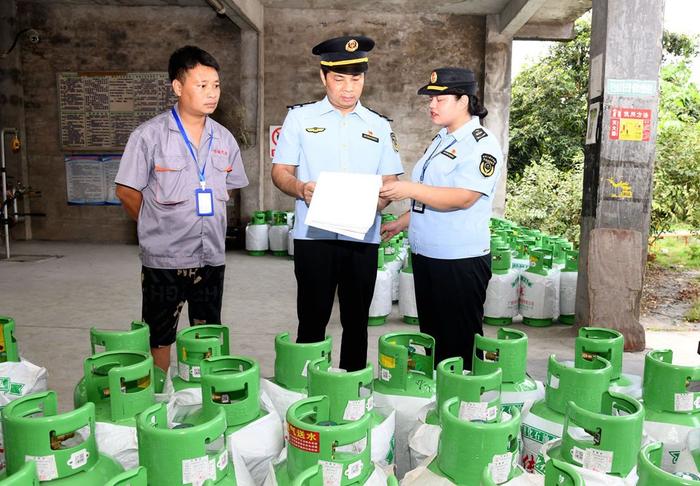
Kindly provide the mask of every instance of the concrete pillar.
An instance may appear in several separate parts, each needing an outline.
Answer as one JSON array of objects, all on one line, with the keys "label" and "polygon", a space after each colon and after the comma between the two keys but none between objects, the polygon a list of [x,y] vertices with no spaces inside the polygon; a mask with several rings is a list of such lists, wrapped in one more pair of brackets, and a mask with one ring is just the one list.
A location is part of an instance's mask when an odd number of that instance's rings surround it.
[{"label": "concrete pillar", "polygon": [[261,67],[262,45],[262,35],[251,28],[241,28],[241,88],[240,99],[243,107],[246,138],[246,147],[242,152],[242,156],[246,164],[246,170],[250,185],[241,192],[241,219],[246,220],[255,209],[262,208],[263,181],[261,177],[262,172],[259,161],[264,159],[261,154],[264,144],[265,133],[260,124],[262,120],[262,107],[263,99],[261,90],[263,71]]},{"label": "concrete pillar", "polygon": [[577,326],[596,326],[617,329],[624,333],[626,350],[643,351],[645,344],[644,328],[639,323],[641,291],[646,261],[658,110],[658,78],[661,59],[664,4],[663,0],[593,0],[588,134],[585,156],[579,274],[576,311]]},{"label": "concrete pillar", "polygon": [[[24,108],[24,93],[22,85],[22,75],[20,54],[23,43],[28,41],[25,35],[21,35],[13,51],[5,58],[0,58],[0,128],[18,128],[20,141],[25,145],[19,154],[13,154],[10,150],[8,136],[4,141],[6,150],[7,174],[13,179],[7,183],[12,184],[18,180],[22,182],[25,187],[29,185],[29,174],[26,153],[25,119]],[[2,54],[11,46],[17,33],[22,30],[17,15],[17,6],[15,0],[7,0],[0,3],[0,50]],[[16,226],[11,232],[12,238],[31,239],[31,218],[27,215],[24,222]],[[25,196],[19,209],[25,212],[30,212],[29,198]]]},{"label": "concrete pillar", "polygon": [[[493,132],[502,146],[504,160],[507,160],[509,141],[509,116],[511,96],[511,75],[512,37],[501,33],[499,15],[489,15],[486,20],[485,66],[484,96],[484,105],[489,111],[488,115],[483,121],[484,126]],[[503,216],[505,209],[507,166],[504,166],[497,184],[493,207],[494,216]]]}]

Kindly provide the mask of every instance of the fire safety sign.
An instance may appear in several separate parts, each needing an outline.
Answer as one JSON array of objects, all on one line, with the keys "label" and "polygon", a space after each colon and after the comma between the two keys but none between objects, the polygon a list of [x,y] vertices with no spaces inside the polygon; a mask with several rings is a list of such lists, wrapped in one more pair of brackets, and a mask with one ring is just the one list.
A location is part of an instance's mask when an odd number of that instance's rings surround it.
[{"label": "fire safety sign", "polygon": [[609,137],[611,140],[634,141],[649,141],[651,133],[651,118],[652,120],[651,110],[634,108],[613,107],[610,112],[610,122]]}]

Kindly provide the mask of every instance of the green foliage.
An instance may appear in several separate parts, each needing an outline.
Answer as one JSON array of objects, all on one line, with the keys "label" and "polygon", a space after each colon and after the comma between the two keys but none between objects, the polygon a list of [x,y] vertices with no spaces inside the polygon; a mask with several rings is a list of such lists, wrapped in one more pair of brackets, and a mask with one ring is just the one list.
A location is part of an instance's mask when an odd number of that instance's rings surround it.
[{"label": "green foliage", "polygon": [[510,116],[509,172],[512,177],[519,177],[526,167],[546,157],[554,161],[559,169],[571,169],[582,157],[585,138],[589,60],[590,22],[578,21],[575,26],[576,38],[570,42],[556,44],[540,62],[527,68],[517,76],[512,85],[512,98]]},{"label": "green foliage", "polygon": [[[564,233],[572,240],[578,240],[578,225],[581,207],[581,174],[586,126],[589,63],[590,25],[589,20],[578,20],[575,27],[576,38],[569,42],[556,44],[543,59],[523,70],[513,81],[510,118],[509,179],[506,215],[517,222],[555,234]],[[697,38],[664,31],[663,44],[663,63],[660,75],[659,117],[650,232],[653,240],[662,233],[681,223],[700,230],[700,91],[690,80],[692,74],[688,65],[699,52]]]},{"label": "green foliage", "polygon": [[657,155],[654,175],[650,232],[653,241],[663,232],[669,231],[675,224],[684,223],[695,229],[700,229],[700,123],[689,123],[670,122],[661,126],[657,144]]},{"label": "green foliage", "polygon": [[527,166],[522,176],[516,180],[509,179],[507,189],[508,199],[505,217],[525,227],[538,229],[552,235],[561,236],[578,245],[580,234],[581,195],[582,189],[582,163],[581,159],[569,170],[559,170],[551,160],[545,158],[540,163]]}]

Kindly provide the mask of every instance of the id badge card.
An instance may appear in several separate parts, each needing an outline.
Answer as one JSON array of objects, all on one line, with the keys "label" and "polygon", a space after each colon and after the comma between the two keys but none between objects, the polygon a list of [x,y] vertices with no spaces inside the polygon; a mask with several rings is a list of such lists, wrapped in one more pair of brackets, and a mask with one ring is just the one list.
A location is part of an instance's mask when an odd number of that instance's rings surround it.
[{"label": "id badge card", "polygon": [[412,200],[412,212],[417,212],[415,213],[423,214],[425,210],[425,205],[421,202],[414,200]]},{"label": "id badge card", "polygon": [[198,216],[211,216],[214,214],[213,201],[213,193],[211,189],[200,189],[195,190],[196,202],[196,210]]}]

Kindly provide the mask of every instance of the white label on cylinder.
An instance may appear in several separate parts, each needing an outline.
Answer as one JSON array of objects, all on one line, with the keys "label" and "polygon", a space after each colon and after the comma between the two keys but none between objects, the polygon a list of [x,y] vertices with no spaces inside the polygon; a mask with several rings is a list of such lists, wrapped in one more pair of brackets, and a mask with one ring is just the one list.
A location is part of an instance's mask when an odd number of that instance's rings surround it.
[{"label": "white label on cylinder", "polygon": [[694,405],[694,393],[676,393],[674,403],[674,410],[677,412],[688,412],[693,411]]},{"label": "white label on cylinder", "polygon": [[391,377],[391,375],[390,371],[384,368],[381,368],[380,377],[382,381],[390,381]]},{"label": "white label on cylinder", "polygon": [[217,468],[220,470],[224,470],[228,464],[228,452],[222,452],[217,461]]},{"label": "white label on cylinder", "polygon": [[554,375],[550,375],[549,378],[549,386],[552,388],[558,389],[559,387],[559,379],[558,377]]},{"label": "white label on cylinder", "polygon": [[178,376],[183,380],[189,382],[190,380],[190,367],[186,363],[178,362]]},{"label": "white label on cylinder", "polygon": [[326,461],[320,460],[319,463],[321,465],[323,480],[323,486],[339,486],[342,480],[342,476],[343,464],[337,463],[330,461]]},{"label": "white label on cylinder", "polygon": [[485,421],[487,418],[487,408],[488,404],[484,402],[470,402],[460,401],[459,416],[460,420],[475,421],[473,420]]},{"label": "white label on cylinder", "polygon": [[305,363],[305,364],[301,373],[301,376],[306,377],[307,377],[308,373],[308,367],[311,361],[309,360],[308,359]]},{"label": "white label on cylinder", "polygon": [[216,476],[211,474],[212,470],[208,456],[204,456],[196,458],[182,460],[182,483],[186,485],[191,484],[195,486],[201,486],[206,480],[210,479],[215,480]]},{"label": "white label on cylinder", "polygon": [[366,404],[364,399],[360,399],[356,400],[349,400],[346,406],[344,413],[343,420],[354,421],[358,420],[364,416],[366,409]]},{"label": "white label on cylinder", "polygon": [[576,446],[575,445],[572,449],[571,454],[573,460],[579,464],[582,464],[584,459],[584,450]]},{"label": "white label on cylinder", "polygon": [[197,378],[201,378],[201,370],[199,366],[192,366],[190,370],[191,374],[192,377]]},{"label": "white label on cylinder", "polygon": [[608,451],[590,448],[587,448],[584,452],[582,464],[584,468],[603,473],[610,473],[612,470],[613,457],[614,455],[612,451]]},{"label": "white label on cylinder", "polygon": [[372,411],[374,407],[374,402],[373,397],[371,394],[366,400],[366,408],[367,412],[368,412]]},{"label": "white label on cylinder", "polygon": [[89,456],[89,452],[85,449],[76,452],[71,455],[67,463],[72,469],[77,469],[83,466],[87,463]]},{"label": "white label on cylinder", "polygon": [[492,461],[489,465],[492,479],[497,484],[501,484],[507,482],[511,471],[512,463],[512,452],[506,452],[508,453],[494,455]]},{"label": "white label on cylinder", "polygon": [[361,460],[357,460],[347,466],[345,473],[346,477],[351,480],[357,477],[361,474],[363,468],[363,464]]},{"label": "white label on cylinder", "polygon": [[49,481],[58,478],[58,473],[55,458],[53,455],[43,456],[37,456],[25,455],[25,462],[34,461],[36,464],[37,474],[40,481]]}]

